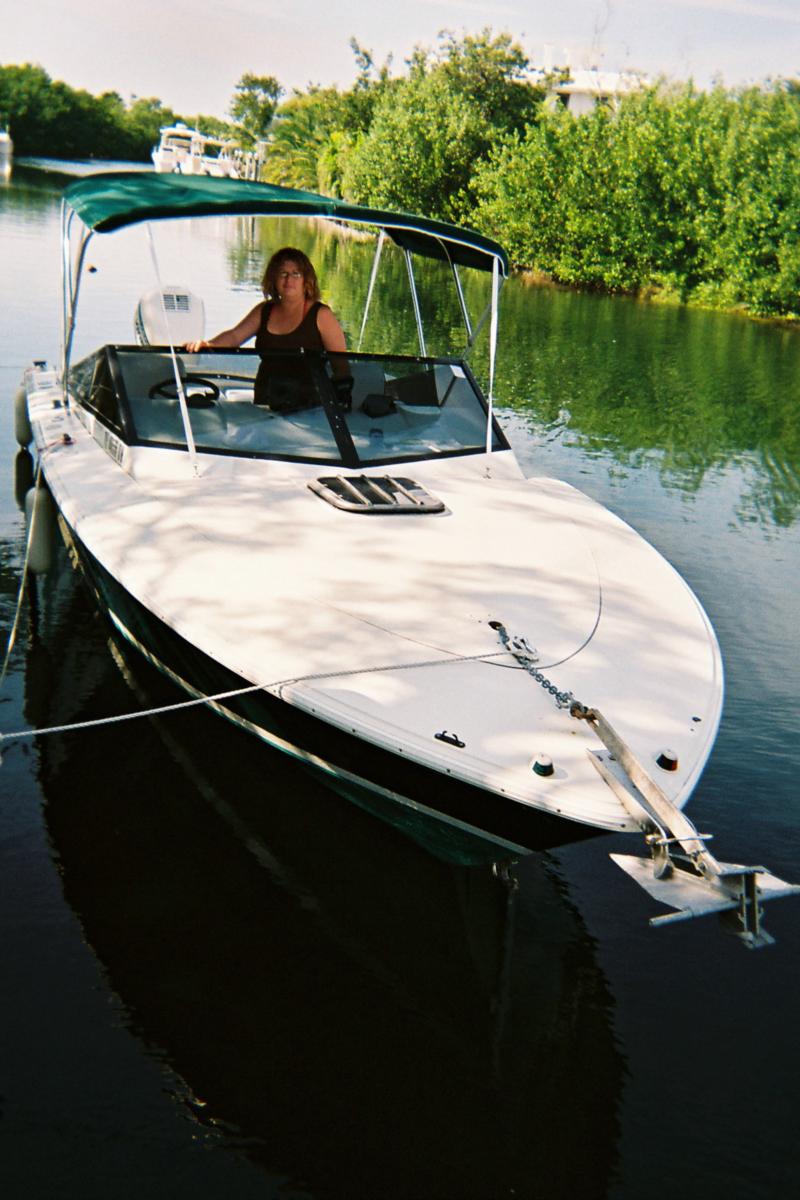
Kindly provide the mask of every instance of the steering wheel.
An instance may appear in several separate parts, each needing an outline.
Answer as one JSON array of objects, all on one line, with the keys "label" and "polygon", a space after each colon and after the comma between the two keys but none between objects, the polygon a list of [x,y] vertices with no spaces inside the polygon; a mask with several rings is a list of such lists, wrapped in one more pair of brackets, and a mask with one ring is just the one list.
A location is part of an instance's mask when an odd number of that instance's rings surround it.
[{"label": "steering wheel", "polygon": [[227,382],[238,382],[253,385],[255,376],[252,374],[236,374],[226,371],[221,371],[205,370],[202,376],[190,374],[186,377],[191,380],[200,379],[204,382],[209,382],[218,379]]},{"label": "steering wheel", "polygon": [[[218,385],[211,380],[203,376],[194,374],[187,374],[181,381],[183,385],[188,407],[197,408],[211,407],[221,394]],[[174,376],[165,379],[153,385],[149,391],[149,398],[157,397],[174,400],[178,398],[177,386]],[[191,393],[187,392],[190,386],[192,389]]]}]

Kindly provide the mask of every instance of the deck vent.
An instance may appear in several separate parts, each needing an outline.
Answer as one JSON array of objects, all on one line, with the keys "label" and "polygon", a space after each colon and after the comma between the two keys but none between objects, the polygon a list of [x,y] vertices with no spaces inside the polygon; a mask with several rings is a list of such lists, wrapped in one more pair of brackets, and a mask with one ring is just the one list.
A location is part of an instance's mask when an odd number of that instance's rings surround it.
[{"label": "deck vent", "polygon": [[178,312],[187,313],[190,309],[190,297],[184,293],[165,292],[164,293],[164,306],[168,312]]},{"label": "deck vent", "polygon": [[432,495],[419,483],[411,479],[386,476],[370,476],[363,474],[347,476],[341,475],[322,477],[309,482],[309,488],[334,507],[351,512],[382,514],[406,514],[439,513],[445,511],[444,503]]}]

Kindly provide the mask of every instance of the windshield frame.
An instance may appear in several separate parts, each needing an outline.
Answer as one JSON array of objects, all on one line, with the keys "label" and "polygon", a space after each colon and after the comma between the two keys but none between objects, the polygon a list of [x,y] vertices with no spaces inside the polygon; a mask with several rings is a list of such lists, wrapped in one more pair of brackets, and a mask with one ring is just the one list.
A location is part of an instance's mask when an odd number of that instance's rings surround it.
[{"label": "windshield frame", "polygon": [[[301,351],[275,351],[268,356],[271,360],[285,359],[302,364],[314,381],[318,407],[324,412],[330,432],[330,445],[337,453],[284,453],[279,450],[256,450],[241,446],[198,444],[198,453],[240,458],[304,463],[333,467],[356,468],[482,454],[486,452],[485,444],[463,445],[453,448],[440,448],[429,454],[416,450],[405,453],[391,452],[366,455],[359,453],[350,423],[350,414],[338,401],[332,380],[362,363],[390,364],[407,369],[433,373],[435,367],[450,367],[453,373],[467,382],[486,429],[489,412],[488,403],[469,366],[463,359],[449,356],[405,355],[350,352],[343,354]],[[142,436],[135,415],[135,405],[128,394],[122,357],[127,354],[168,358],[168,347],[118,343],[106,345],[74,366],[70,373],[74,385],[79,376],[88,377],[90,364],[95,368],[105,360],[115,392],[119,411],[115,421],[93,404],[83,388],[71,388],[73,399],[94,416],[95,420],[131,447],[142,447],[187,452],[186,442]],[[179,350],[177,357],[183,373],[202,376],[208,358],[241,359],[253,368],[245,374],[254,377],[261,358],[253,348],[209,348],[196,355]],[[492,452],[509,449],[508,441],[493,414],[492,419]],[[165,362],[165,376],[172,371]]]}]

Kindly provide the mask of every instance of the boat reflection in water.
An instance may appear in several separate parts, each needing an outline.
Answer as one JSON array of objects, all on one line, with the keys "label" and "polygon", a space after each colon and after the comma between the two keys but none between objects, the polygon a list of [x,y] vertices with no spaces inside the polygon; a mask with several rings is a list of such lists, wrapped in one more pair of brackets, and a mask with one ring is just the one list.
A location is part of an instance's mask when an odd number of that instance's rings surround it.
[{"label": "boat reflection in water", "polygon": [[[403,812],[405,832],[349,803],[293,764],[198,708],[160,718],[39,739],[38,751],[48,827],[61,868],[65,895],[127,1011],[132,1031],[185,1081],[195,1117],[222,1132],[233,1148],[293,1183],[286,1196],[398,1198],[595,1197],[604,1196],[614,1167],[623,1064],[611,1031],[611,1002],[588,935],[547,857],[533,855],[505,869],[484,865],[445,861],[446,838],[426,816]],[[181,699],[144,664],[123,662],[62,551],[60,565],[38,581],[38,619],[29,652],[25,714],[33,726],[81,720]],[[438,857],[421,847],[425,839],[440,846]]]}]

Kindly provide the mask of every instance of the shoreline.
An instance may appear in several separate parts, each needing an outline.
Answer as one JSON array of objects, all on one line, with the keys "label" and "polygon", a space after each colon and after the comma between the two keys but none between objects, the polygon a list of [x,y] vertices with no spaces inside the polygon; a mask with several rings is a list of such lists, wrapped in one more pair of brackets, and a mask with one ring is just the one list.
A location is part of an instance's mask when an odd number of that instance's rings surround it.
[{"label": "shoreline", "polygon": [[578,293],[595,293],[601,296],[624,299],[657,307],[684,308],[739,317],[746,320],[800,331],[800,314],[766,315],[752,312],[743,304],[730,305],[714,303],[697,299],[683,299],[654,285],[644,285],[635,291],[614,290],[593,284],[565,283],[535,268],[514,266],[510,274],[521,281],[524,286]]},{"label": "shoreline", "polygon": [[[514,265],[511,269],[510,276],[519,279],[523,286],[582,293],[593,292],[601,296],[622,298],[649,305],[678,308],[683,307],[700,311],[714,312],[796,331],[800,328],[800,314],[766,315],[752,312],[743,304],[728,305],[695,299],[683,299],[653,284],[644,284],[635,291],[617,291],[596,284],[565,283],[544,272],[532,267]],[[152,170],[152,164],[105,160],[64,160],[36,156],[15,158],[14,165],[24,170],[34,170],[70,178],[83,177],[97,168],[101,170]],[[344,228],[335,218],[329,218],[325,223],[341,236],[367,240],[369,233]]]}]

